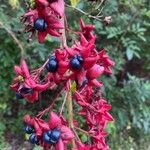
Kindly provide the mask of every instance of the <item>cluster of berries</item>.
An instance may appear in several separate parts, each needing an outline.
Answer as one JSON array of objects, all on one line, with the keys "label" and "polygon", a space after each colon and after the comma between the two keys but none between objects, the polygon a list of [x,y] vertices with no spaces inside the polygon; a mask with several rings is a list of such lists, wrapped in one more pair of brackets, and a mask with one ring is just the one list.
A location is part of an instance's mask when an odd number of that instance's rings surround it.
[{"label": "cluster of berries", "polygon": [[46,150],[50,149],[51,147],[55,147],[56,149],[57,150],[64,149],[65,145],[71,141],[74,137],[74,135],[72,131],[65,125],[67,125],[64,120],[55,113],[51,111],[50,116],[48,123],[43,120],[36,117],[32,118],[28,115],[27,114],[24,118],[25,127],[24,129],[25,133],[30,134],[29,141],[30,143],[40,145]]},{"label": "cluster of berries", "polygon": [[[100,89],[104,84],[96,79],[101,75],[106,73],[111,74],[112,73],[111,68],[114,64],[114,63],[109,57],[106,53],[105,49],[97,50],[95,44],[96,37],[93,33],[94,26],[85,24],[81,18],[80,21],[80,31],[78,32],[79,40],[74,41],[74,44],[70,47],[66,46],[56,49],[44,64],[43,66],[38,69],[33,71],[30,73],[27,65],[25,60],[21,60],[21,66],[15,66],[14,69],[16,76],[13,81],[11,87],[16,93],[17,100],[18,99],[26,98],[29,102],[33,103],[38,100],[39,93],[48,89],[53,89],[57,87],[60,83],[67,83],[64,84],[66,92],[68,92],[72,89],[67,85],[71,81],[75,82],[76,87],[74,91],[72,91],[73,95],[72,96],[75,101],[80,105],[81,109],[78,113],[78,115],[83,116],[86,120],[88,127],[88,131],[86,131],[91,138],[91,144],[85,144],[80,141],[78,136],[76,139],[76,146],[78,147],[73,150],[108,150],[109,148],[105,142],[105,138],[107,134],[105,131],[106,124],[114,119],[108,112],[112,107],[102,98]],[[53,112],[51,112],[49,122],[47,123],[39,117],[32,118],[28,115],[24,116],[25,128],[25,133],[30,134],[29,141],[33,144],[37,144],[42,146],[46,150],[47,150],[53,147],[57,150],[62,150],[66,149],[67,145],[66,144],[72,140],[75,136],[73,131],[67,127],[68,125],[67,121],[62,117],[62,113],[59,117]],[[36,7],[33,9],[29,9],[29,11],[22,16],[22,20],[25,24],[25,31],[32,32],[31,38],[35,32],[38,32],[38,38],[39,42],[44,42],[46,35],[49,34],[53,36],[61,36],[61,32],[59,29],[65,28],[62,19],[64,16],[64,0],[35,0]],[[47,70],[47,74],[41,82],[40,75],[43,70]]]}]

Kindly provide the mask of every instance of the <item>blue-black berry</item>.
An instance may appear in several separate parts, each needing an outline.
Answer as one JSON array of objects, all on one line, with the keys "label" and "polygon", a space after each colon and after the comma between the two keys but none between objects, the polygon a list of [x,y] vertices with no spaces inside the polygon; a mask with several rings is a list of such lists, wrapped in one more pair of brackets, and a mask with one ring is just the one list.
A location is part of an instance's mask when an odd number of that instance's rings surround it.
[{"label": "blue-black berry", "polygon": [[57,142],[60,138],[61,134],[60,130],[56,129],[52,130],[50,137],[51,137],[51,140]]},{"label": "blue-black berry", "polygon": [[50,143],[50,137],[47,132],[43,134],[43,141],[47,142],[45,143]]},{"label": "blue-black berry", "polygon": [[23,99],[24,97],[18,92],[16,92],[16,99]]},{"label": "blue-black berry", "polygon": [[57,143],[60,138],[61,134],[60,130],[56,129],[52,130],[51,130],[43,134],[43,141],[47,142],[45,143],[53,144]]},{"label": "blue-black berry", "polygon": [[45,31],[47,29],[48,25],[44,19],[42,18],[37,18],[39,19],[35,20],[34,24],[34,28],[39,31]]},{"label": "blue-black berry", "polygon": [[73,57],[70,62],[70,64],[71,68],[76,69],[80,69],[81,67],[81,65],[80,61],[76,58],[78,57]]},{"label": "blue-black berry", "polygon": [[24,87],[20,89],[20,92],[24,94],[30,94],[34,91],[30,88]]},{"label": "blue-black berry", "polygon": [[46,68],[48,72],[53,72],[53,73],[57,71],[58,67],[58,63],[55,57],[54,56],[50,57],[50,58],[47,64],[46,63]]},{"label": "blue-black berry", "polygon": [[39,141],[35,133],[31,134],[29,138],[29,142],[33,144],[38,144]]},{"label": "blue-black berry", "polygon": [[24,127],[24,131],[28,134],[34,133],[34,131],[35,131],[33,127],[29,125],[27,125]]},{"label": "blue-black berry", "polygon": [[81,55],[77,55],[76,58],[77,56],[78,61],[82,64],[84,60],[83,59]]}]

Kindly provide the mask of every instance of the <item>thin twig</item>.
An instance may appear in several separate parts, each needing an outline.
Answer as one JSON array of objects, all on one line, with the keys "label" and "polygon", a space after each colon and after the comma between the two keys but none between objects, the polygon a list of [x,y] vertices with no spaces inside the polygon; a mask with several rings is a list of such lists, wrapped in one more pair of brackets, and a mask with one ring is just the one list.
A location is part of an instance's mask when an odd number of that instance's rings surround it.
[{"label": "thin twig", "polygon": [[101,18],[104,16],[95,16],[91,15],[88,13],[80,9],[67,4],[65,5],[68,7],[74,9],[79,12],[87,16],[87,17],[92,18],[96,20],[101,21]]},{"label": "thin twig", "polygon": [[77,130],[78,130],[87,135],[88,135],[90,134],[86,131],[80,128],[76,127],[73,127]]},{"label": "thin twig", "polygon": [[63,110],[67,99],[68,93],[66,93],[64,99],[60,112],[60,116],[62,116]]},{"label": "thin twig", "polygon": [[[69,126],[72,130],[74,128],[73,117],[73,106],[72,99],[71,90],[68,91],[67,100],[67,104],[68,116],[68,120]],[[72,147],[75,148],[76,148],[75,139],[73,139],[72,142]],[[71,86],[71,84],[70,79],[68,82],[69,82],[69,90]]]},{"label": "thin twig", "polygon": [[49,107],[40,112],[39,113],[37,116],[38,118],[42,118],[43,115],[48,112],[52,109],[57,99],[64,89],[62,89],[56,96],[52,103],[51,103]]},{"label": "thin twig", "polygon": [[21,57],[25,56],[24,55],[24,51],[22,43],[19,41],[11,29],[7,28],[0,20],[0,26],[11,36],[19,48],[21,53]]}]

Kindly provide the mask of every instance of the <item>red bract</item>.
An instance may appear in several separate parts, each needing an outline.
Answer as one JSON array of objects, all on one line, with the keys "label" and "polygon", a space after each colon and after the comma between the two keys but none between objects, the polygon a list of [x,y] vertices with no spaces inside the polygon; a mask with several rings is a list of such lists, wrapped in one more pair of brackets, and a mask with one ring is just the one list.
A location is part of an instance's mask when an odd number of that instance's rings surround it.
[{"label": "red bract", "polygon": [[85,24],[81,18],[80,21],[81,32],[84,36],[86,39],[86,40],[90,41],[91,40],[95,41],[96,37],[97,36],[92,33],[92,32],[94,28],[94,25],[85,25]]},{"label": "red bract", "polygon": [[[101,96],[101,92],[95,92],[92,87],[88,87],[88,86],[79,91],[80,92],[76,91],[74,94],[74,97],[77,102],[82,108],[78,113],[80,115],[85,117],[86,119],[86,121],[89,126],[89,130],[88,132],[90,136],[91,136],[93,140],[93,144],[91,145],[90,150],[108,150],[109,148],[105,142],[105,138],[107,135],[108,134],[104,131],[106,127],[106,125],[109,121],[113,121],[113,119],[111,115],[107,112],[111,109],[111,105],[108,104]],[[81,150],[83,149],[84,150],[84,148],[87,145],[79,144]]]},{"label": "red bract", "polygon": [[[53,11],[50,7],[44,7],[46,8],[40,7],[37,8],[33,10],[31,9],[26,13],[22,16],[22,21],[25,25],[25,31],[27,32],[31,32],[30,39],[32,38],[32,37],[35,33],[37,31],[39,43],[43,43],[48,33],[49,34],[57,37],[61,35],[61,33],[57,30],[65,28],[61,20]],[[38,23],[36,22],[39,21]]]},{"label": "red bract", "polygon": [[50,7],[54,12],[61,16],[65,15],[64,14],[64,0],[36,0],[36,4],[40,7],[40,5],[42,5],[46,7]]},{"label": "red bract", "polygon": [[[66,144],[68,144],[74,137],[74,135],[72,131],[65,125],[64,125],[62,120],[56,113],[52,112],[50,114],[50,118],[48,123],[47,123],[43,120],[35,117],[33,118],[32,118],[28,115],[25,116],[24,119],[25,124],[32,126],[35,130],[36,136],[38,137],[39,143],[45,150],[49,149],[53,146],[54,146],[56,150],[65,150],[66,148]],[[55,129],[59,130],[61,135],[59,140],[56,144],[52,144],[54,145],[45,142],[43,138],[43,134],[49,131],[57,130]]]},{"label": "red bract", "polygon": [[98,64],[104,67],[104,72],[110,74],[112,73],[112,71],[110,67],[114,66],[116,64],[111,60],[110,59],[108,55],[107,56],[105,49],[103,49],[99,52],[98,56],[99,54]]},{"label": "red bract", "polygon": [[47,89],[49,85],[49,83],[48,82],[44,84],[41,84],[34,80],[34,78],[30,75],[27,64],[26,64],[25,60],[22,60],[21,65],[21,67],[17,66],[14,67],[14,70],[17,76],[14,78],[13,83],[11,86],[11,87],[14,91],[18,92],[25,98],[30,102],[32,103],[38,100],[38,97],[39,93]]}]

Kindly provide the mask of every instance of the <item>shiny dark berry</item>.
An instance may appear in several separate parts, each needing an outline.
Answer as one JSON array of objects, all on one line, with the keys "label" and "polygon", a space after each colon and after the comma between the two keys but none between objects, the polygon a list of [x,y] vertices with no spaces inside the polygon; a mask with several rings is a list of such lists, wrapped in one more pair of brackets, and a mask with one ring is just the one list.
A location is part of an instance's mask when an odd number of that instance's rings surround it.
[{"label": "shiny dark berry", "polygon": [[78,61],[82,64],[84,60],[83,59],[81,55],[77,55],[77,57]]},{"label": "shiny dark berry", "polygon": [[74,69],[80,69],[81,68],[81,64],[79,60],[78,61],[77,57],[73,57],[75,58],[72,58],[70,62],[70,66]]},{"label": "shiny dark berry", "polygon": [[24,127],[24,131],[28,134],[34,133],[34,131],[35,131],[33,127],[29,125],[27,125]]},{"label": "shiny dark berry", "polygon": [[37,18],[39,19],[35,20],[34,24],[34,28],[39,31],[45,31],[47,29],[48,25],[44,19],[42,18]]},{"label": "shiny dark berry", "polygon": [[29,142],[33,144],[38,144],[38,142],[39,142],[37,137],[35,133],[31,134],[29,138]]},{"label": "shiny dark berry", "polygon": [[60,130],[56,129],[52,130],[50,137],[51,137],[51,140],[57,142],[60,138],[61,134]]},{"label": "shiny dark berry", "polygon": [[55,57],[53,56],[51,57],[50,57],[49,61],[46,65],[46,68],[48,72],[53,72],[53,73],[57,71],[58,67],[58,63]]},{"label": "shiny dark berry", "polygon": [[43,141],[47,143],[50,143],[50,137],[47,132],[43,134]]},{"label": "shiny dark berry", "polygon": [[47,132],[48,136],[51,136],[52,131],[50,130]]},{"label": "shiny dark berry", "polygon": [[16,92],[16,99],[23,99],[24,97],[18,92]]},{"label": "shiny dark berry", "polygon": [[24,94],[30,94],[34,91],[30,88],[24,87],[22,88],[21,88],[20,92]]}]

